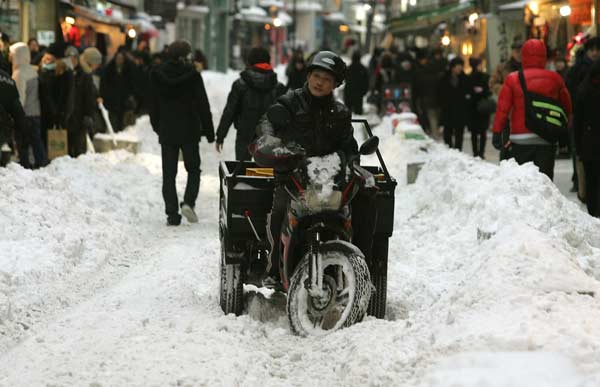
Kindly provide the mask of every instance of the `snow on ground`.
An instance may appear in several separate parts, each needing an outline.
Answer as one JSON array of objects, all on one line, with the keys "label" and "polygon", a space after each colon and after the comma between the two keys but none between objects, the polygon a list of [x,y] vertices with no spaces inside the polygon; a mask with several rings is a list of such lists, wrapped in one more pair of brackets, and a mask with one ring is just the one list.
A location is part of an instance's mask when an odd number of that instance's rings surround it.
[{"label": "snow on ground", "polygon": [[[404,141],[393,135],[387,121],[374,130],[382,137],[381,148],[391,172],[401,182],[396,192],[395,231],[390,243],[388,319],[367,318],[363,323],[319,339],[292,337],[276,295],[242,317],[223,316],[218,304],[218,161],[233,157],[233,129],[227,138],[224,155],[217,155],[212,145],[202,141],[203,174],[198,207],[200,224],[166,228],[162,202],[159,147],[145,117],[127,132],[143,142],[137,156],[124,151],[55,160],[48,168],[32,172],[13,164],[0,171],[0,222],[3,230],[0,247],[0,386],[75,385],[113,386],[218,385],[311,385],[494,386],[595,386],[600,385],[600,307],[597,297],[600,281],[600,224],[559,193],[552,183],[531,165],[519,167],[511,161],[494,166],[431,142]],[[216,123],[236,72],[225,75],[204,72]],[[426,161],[416,184],[406,186],[406,162]],[[186,181],[184,172],[178,178],[180,193]]]}]

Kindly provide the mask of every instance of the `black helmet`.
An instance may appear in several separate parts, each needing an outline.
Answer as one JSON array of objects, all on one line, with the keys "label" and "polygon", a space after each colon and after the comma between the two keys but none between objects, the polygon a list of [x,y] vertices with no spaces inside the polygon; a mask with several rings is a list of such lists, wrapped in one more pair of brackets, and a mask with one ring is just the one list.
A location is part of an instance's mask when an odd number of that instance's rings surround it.
[{"label": "black helmet", "polygon": [[338,55],[333,52],[329,51],[320,51],[314,55],[307,68],[307,71],[310,72],[315,69],[322,69],[327,71],[333,74],[335,78],[337,87],[343,83],[346,76],[346,64]]}]

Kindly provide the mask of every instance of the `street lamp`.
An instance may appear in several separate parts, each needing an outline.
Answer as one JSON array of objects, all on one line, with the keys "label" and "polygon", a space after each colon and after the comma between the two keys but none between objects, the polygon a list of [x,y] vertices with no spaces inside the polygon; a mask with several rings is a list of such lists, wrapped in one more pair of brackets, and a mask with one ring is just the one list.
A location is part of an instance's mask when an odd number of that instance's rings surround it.
[{"label": "street lamp", "polygon": [[280,18],[278,17],[277,17],[273,19],[273,25],[278,28],[282,26],[282,22]]},{"label": "street lamp", "polygon": [[66,16],[65,18],[65,22],[70,25],[74,25],[75,23],[75,18],[71,16]]},{"label": "street lamp", "polygon": [[131,28],[127,31],[127,33],[128,37],[132,39],[136,39],[135,38],[137,35],[137,33],[135,29]]},{"label": "street lamp", "polygon": [[571,15],[571,8],[569,5],[565,5],[565,6],[560,7],[559,12],[562,17],[566,17]]},{"label": "street lamp", "polygon": [[446,35],[442,37],[441,41],[442,45],[447,46],[449,46],[451,42],[450,36]]}]

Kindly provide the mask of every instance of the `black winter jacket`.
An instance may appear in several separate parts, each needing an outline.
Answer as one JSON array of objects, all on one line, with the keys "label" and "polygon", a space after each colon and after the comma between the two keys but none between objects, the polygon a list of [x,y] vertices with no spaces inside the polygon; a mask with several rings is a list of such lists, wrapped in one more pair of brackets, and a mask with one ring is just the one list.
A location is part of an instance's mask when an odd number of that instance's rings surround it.
[{"label": "black winter jacket", "polygon": [[483,114],[478,112],[477,107],[479,102],[491,96],[491,93],[489,85],[489,75],[480,71],[474,71],[467,77],[468,81],[468,93],[470,94],[469,107],[469,116],[468,125],[471,130],[486,130],[489,128],[490,120],[490,114]]},{"label": "black winter jacket", "polygon": [[237,138],[249,144],[254,138],[256,134],[256,127],[267,108],[273,104],[278,97],[285,93],[285,86],[277,81],[277,75],[271,70],[263,70],[255,68],[250,68],[240,72],[240,78],[233,83],[232,88],[228,96],[227,102],[217,130],[217,143],[222,143],[227,134],[232,123],[237,130]]},{"label": "black winter jacket", "polygon": [[0,109],[2,109],[0,112],[0,147],[5,143],[12,143],[13,131],[19,141],[25,133],[25,114],[19,99],[19,95],[15,83],[8,74],[0,70]]},{"label": "black winter jacket", "polygon": [[585,79],[591,68],[593,61],[586,55],[582,52],[577,58],[575,65],[568,71],[566,78],[566,85],[569,92],[572,97],[577,95],[579,89],[582,85]]},{"label": "black winter jacket", "polygon": [[584,161],[593,161],[600,160],[600,114],[598,114],[598,108],[600,105],[600,85],[595,85],[590,82],[588,78],[580,88],[574,106],[573,126],[574,130],[576,149],[577,155]]},{"label": "black winter jacket", "polygon": [[466,125],[468,120],[469,102],[468,98],[470,98],[467,78],[465,74],[461,73],[458,77],[457,83],[453,85],[451,73],[448,71],[439,84],[439,90],[438,94],[440,99],[441,113],[441,124],[446,127],[453,128],[462,128]]},{"label": "black winter jacket", "polygon": [[87,73],[79,66],[75,68],[73,73],[74,87],[73,111],[69,118],[67,125],[67,129],[74,133],[78,133],[92,130],[93,118],[96,108],[97,91],[93,83],[92,75]]},{"label": "black winter jacket", "polygon": [[42,70],[39,75],[40,84],[39,85],[41,116],[43,128],[50,129],[54,127],[61,128],[65,128],[73,111],[74,105],[74,87],[73,72],[69,70],[58,76],[55,70]]},{"label": "black winter jacket", "polygon": [[359,62],[357,63],[353,62],[348,68],[348,74],[344,90],[344,100],[349,102],[352,101],[362,101],[363,96],[366,94],[369,88],[369,76],[367,68]]},{"label": "black winter jacket", "polygon": [[135,68],[133,63],[129,61],[125,62],[121,71],[119,73],[114,58],[105,68],[101,77],[100,88],[99,87],[100,94],[103,99],[103,103],[107,110],[111,112],[124,112],[129,110],[133,110],[134,106],[131,105],[131,100],[135,94],[134,80],[135,78]]},{"label": "black winter jacket", "polygon": [[169,61],[151,70],[150,76],[152,89],[149,107],[150,119],[154,130],[159,136],[160,144],[181,145],[200,142],[201,136],[205,136],[209,142],[214,142],[214,129],[210,107],[202,77],[198,71],[191,65],[173,61]]},{"label": "black winter jacket", "polygon": [[347,157],[358,154],[358,147],[353,135],[353,128],[351,122],[351,113],[344,104],[335,100],[332,95],[320,98],[313,97],[309,92],[306,85],[303,89],[290,90],[284,95],[277,99],[277,103],[283,106],[291,113],[291,123],[285,127],[278,127],[272,123],[265,117],[258,126],[258,135],[270,135],[280,138],[285,142],[294,141],[305,149],[308,157],[321,156],[340,151]]}]

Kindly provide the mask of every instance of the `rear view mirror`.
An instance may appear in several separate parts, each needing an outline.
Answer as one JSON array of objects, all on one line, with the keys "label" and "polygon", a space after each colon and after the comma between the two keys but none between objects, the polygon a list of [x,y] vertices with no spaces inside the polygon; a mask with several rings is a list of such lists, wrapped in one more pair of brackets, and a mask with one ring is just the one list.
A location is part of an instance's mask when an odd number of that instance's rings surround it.
[{"label": "rear view mirror", "polygon": [[268,108],[266,113],[268,120],[274,125],[280,127],[284,127],[288,126],[291,121],[291,116],[289,111],[282,105],[277,103]]},{"label": "rear view mirror", "polygon": [[378,148],[379,142],[379,138],[376,136],[372,136],[374,137],[371,137],[362,144],[360,148],[359,153],[362,155],[370,155],[376,152]]}]

